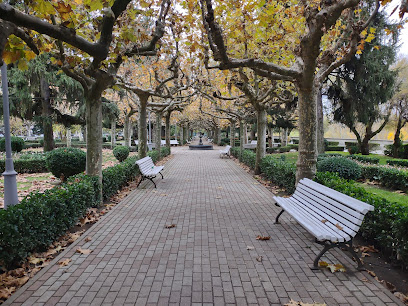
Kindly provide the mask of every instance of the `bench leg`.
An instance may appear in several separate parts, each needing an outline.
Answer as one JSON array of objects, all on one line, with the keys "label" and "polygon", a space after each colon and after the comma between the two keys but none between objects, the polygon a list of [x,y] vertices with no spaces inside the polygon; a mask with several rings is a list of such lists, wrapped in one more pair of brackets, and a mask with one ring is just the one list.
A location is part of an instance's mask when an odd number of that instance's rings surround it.
[{"label": "bench leg", "polygon": [[155,188],[157,188],[157,187],[154,181],[153,180],[154,177],[148,177],[149,180],[153,183]]},{"label": "bench leg", "polygon": [[146,177],[142,176],[136,188],[138,188],[141,183],[145,178]]},{"label": "bench leg", "polygon": [[[280,216],[281,216],[284,211],[283,208],[280,213],[276,216],[275,223],[275,224],[279,224],[279,220],[278,220]],[[278,204],[277,206],[279,206]]]},{"label": "bench leg", "polygon": [[163,175],[160,171],[159,173],[161,174],[162,179],[164,179]]},{"label": "bench leg", "polygon": [[[325,243],[324,246],[323,250],[318,254],[314,261],[313,266],[312,268],[311,266],[311,270],[319,270],[318,264],[319,262],[319,260],[324,254],[326,252],[330,249],[336,246],[336,244],[329,244]],[[317,243],[321,244],[323,243],[320,243],[316,241]]]},{"label": "bench leg", "polygon": [[355,259],[357,263],[357,269],[360,271],[365,271],[366,269],[364,268],[362,263],[360,259],[354,250],[352,241],[351,239],[348,243],[347,241],[347,248],[348,250],[352,255]]},{"label": "bench leg", "polygon": [[321,242],[316,240],[315,242],[319,244],[324,244],[324,248],[323,249],[317,256],[314,261],[313,266],[310,270],[319,270],[318,264],[320,259],[324,254],[326,252],[330,249],[336,247],[340,247],[345,246],[355,259],[357,263],[357,269],[360,271],[364,271],[365,269],[360,259],[354,250],[352,244],[352,240],[342,243],[333,243],[325,242],[327,243]]}]

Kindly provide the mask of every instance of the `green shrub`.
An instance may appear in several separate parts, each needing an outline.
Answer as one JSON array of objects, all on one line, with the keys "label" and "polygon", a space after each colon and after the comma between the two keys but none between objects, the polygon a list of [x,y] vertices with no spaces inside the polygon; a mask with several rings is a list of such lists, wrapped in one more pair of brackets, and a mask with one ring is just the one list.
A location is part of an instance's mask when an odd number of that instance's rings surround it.
[{"label": "green shrub", "polygon": [[39,148],[43,146],[39,143],[35,142],[25,142],[24,147],[26,149],[35,148]]},{"label": "green shrub", "polygon": [[123,162],[129,155],[130,151],[128,147],[124,146],[116,146],[113,150],[113,154],[115,157],[119,162]]},{"label": "green shrub", "polygon": [[347,157],[351,159],[366,163],[375,164],[379,164],[380,159],[376,157],[372,157],[361,155],[351,155]]},{"label": "green shrub", "polygon": [[299,145],[297,144],[288,144],[288,146],[290,149],[294,149],[294,150],[298,151]]},{"label": "green shrub", "polygon": [[242,155],[242,162],[248,166],[252,169],[256,168],[255,167],[256,159],[256,153],[250,150],[243,150]]},{"label": "green shrub", "polygon": [[43,251],[48,248],[50,244],[62,235],[82,217],[88,207],[95,206],[95,195],[98,191],[94,188],[97,184],[98,179],[93,177],[83,176],[60,186],[47,190],[43,193],[36,192],[29,195],[18,204],[10,207],[6,210],[0,210],[0,262],[10,268],[14,266],[22,261],[33,252],[38,251]]},{"label": "green shrub", "polygon": [[86,153],[79,149],[75,148],[58,148],[48,153],[46,159],[46,164],[49,171],[55,176],[59,178],[62,176],[63,180],[71,176],[82,172],[85,170],[86,162]]},{"label": "green shrub", "polygon": [[321,153],[323,154],[319,154],[317,158],[317,161],[319,161],[325,158],[330,157],[342,157],[344,156],[338,153]]},{"label": "green shrub", "polygon": [[161,147],[161,155],[162,157],[166,157],[166,156],[170,155],[171,151],[170,153],[170,148],[166,147]]},{"label": "green shrub", "polygon": [[317,173],[315,180],[319,183],[374,206],[375,210],[366,214],[360,232],[363,237],[371,241],[375,242],[376,246],[380,248],[393,258],[399,260],[403,265],[407,266],[408,258],[408,207],[400,204],[388,201],[388,200],[368,192],[363,188],[356,186],[353,181],[348,181],[339,177],[338,175],[330,173]]},{"label": "green shrub", "polygon": [[226,146],[226,143],[224,141],[220,141],[220,146]]},{"label": "green shrub", "polygon": [[[19,137],[17,137],[11,136],[10,140],[11,144],[11,148],[12,152],[21,152],[24,148],[25,147],[25,143],[23,139]],[[1,152],[5,152],[6,150],[5,142],[5,138],[1,138],[0,141],[0,150]]]},{"label": "green shrub", "polygon": [[380,183],[380,184],[389,188],[402,190],[407,192],[408,188],[408,171],[398,170],[399,169],[377,166],[362,166],[362,178],[367,179],[371,181],[376,181]]},{"label": "green shrub", "polygon": [[[46,161],[45,157],[32,157],[34,158],[26,159],[19,159],[13,160],[14,170],[18,173],[39,173],[48,172],[48,170],[46,166]],[[5,160],[0,160],[0,173],[3,173],[5,170]]]},{"label": "green shrub", "polygon": [[385,148],[384,154],[388,156],[392,156],[397,158],[408,159],[408,144],[401,145],[400,150],[399,148],[398,156],[393,156],[393,149],[394,145],[392,144],[390,145],[386,145]]},{"label": "green shrub", "polygon": [[342,146],[327,146],[327,148],[325,148],[325,151],[337,151],[342,152],[344,151],[344,147]]},{"label": "green shrub", "polygon": [[283,153],[288,152],[293,148],[289,146],[283,146],[278,148],[280,153]]},{"label": "green shrub", "polygon": [[288,193],[293,193],[295,189],[296,175],[296,166],[281,159],[278,159],[271,155],[267,155],[261,160],[260,169],[261,167],[261,172],[265,174],[267,178],[277,185],[286,189]]},{"label": "green shrub", "polygon": [[317,170],[321,172],[337,172],[342,178],[349,179],[358,179],[361,175],[361,167],[355,162],[349,159],[342,157],[328,157],[319,160],[317,164]]},{"label": "green shrub", "polygon": [[398,159],[394,159],[392,160],[388,160],[386,161],[388,165],[400,166],[404,167],[408,167],[408,160]]},{"label": "green shrub", "polygon": [[270,154],[275,153],[279,151],[279,147],[268,147],[266,150],[268,154]]},{"label": "green shrub", "polygon": [[351,155],[357,154],[359,151],[358,146],[352,145],[348,147],[348,150]]}]

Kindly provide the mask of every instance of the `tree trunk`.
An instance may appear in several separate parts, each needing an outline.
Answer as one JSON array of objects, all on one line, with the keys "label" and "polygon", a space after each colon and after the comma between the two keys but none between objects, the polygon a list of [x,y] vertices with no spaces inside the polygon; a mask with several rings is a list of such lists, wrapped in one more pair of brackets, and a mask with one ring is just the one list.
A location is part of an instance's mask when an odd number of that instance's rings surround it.
[{"label": "tree trunk", "polygon": [[360,144],[360,151],[362,155],[369,155],[369,140],[371,139],[370,135],[368,135],[366,134],[362,140]]},{"label": "tree trunk", "polygon": [[255,174],[259,174],[261,173],[260,166],[261,161],[264,156],[265,156],[266,152],[266,137],[267,119],[267,115],[266,110],[262,109],[261,110],[257,110],[257,140],[256,157],[255,170]]},{"label": "tree trunk", "polygon": [[240,120],[239,126],[240,128],[240,147],[239,156],[239,160],[242,161],[242,154],[244,149],[245,139],[246,133],[244,131],[246,128],[246,124],[244,120]]},{"label": "tree trunk", "polygon": [[393,157],[398,158],[401,145],[401,141],[400,137],[402,126],[403,128],[402,119],[400,115],[398,118],[398,120],[396,130],[395,132],[393,145],[392,154]]},{"label": "tree trunk", "polygon": [[170,149],[169,150],[171,149],[170,140],[171,130],[170,119],[171,113],[168,113],[165,118],[165,133],[166,147]]},{"label": "tree trunk", "polygon": [[317,149],[316,136],[316,94],[313,86],[304,86],[307,88],[298,87],[298,93],[299,99],[298,103],[299,119],[299,155],[297,163],[296,183],[303,178],[313,179],[316,172],[316,161],[317,157],[316,153]]},{"label": "tree trunk", "polygon": [[180,126],[180,143],[179,143],[181,147],[183,145],[184,133],[184,127],[182,126]]},{"label": "tree trunk", "polygon": [[156,112],[156,133],[155,142],[156,150],[158,154],[158,160],[162,159],[161,158],[161,137],[162,119],[162,113],[160,112]]},{"label": "tree trunk", "polygon": [[256,136],[256,132],[255,125],[252,125],[251,127],[250,138],[251,140],[255,140]]},{"label": "tree trunk", "polygon": [[321,87],[317,92],[316,100],[317,122],[317,130],[316,134],[317,148],[317,154],[323,154],[325,151],[324,138],[324,122],[323,109],[322,98],[322,94]]},{"label": "tree trunk", "polygon": [[52,151],[55,147],[53,135],[53,128],[51,116],[50,101],[50,90],[48,81],[43,77],[41,77],[41,84],[42,106],[42,121],[44,137],[44,146],[43,148],[44,152]]},{"label": "tree trunk", "polygon": [[130,113],[125,116],[124,127],[124,145],[128,147],[130,146],[130,142],[131,134],[130,136],[131,128],[131,123],[130,118],[133,114],[134,113]]},{"label": "tree trunk", "polygon": [[112,119],[111,122],[111,148],[113,149],[115,147],[116,143],[116,119]]},{"label": "tree trunk", "polygon": [[247,144],[248,142],[248,126],[245,122],[244,131],[244,144]]},{"label": "tree trunk", "polygon": [[268,130],[268,146],[271,148],[273,145],[272,141],[273,135],[272,128],[269,127]]},{"label": "tree trunk", "polygon": [[235,147],[235,126],[236,124],[235,120],[231,120],[230,123],[230,145],[231,147]]},{"label": "tree trunk", "polygon": [[147,106],[148,96],[140,95],[139,97],[140,103],[139,114],[138,135],[139,139],[138,150],[139,159],[146,157],[147,153],[147,128],[146,130],[147,122],[146,118],[147,112]]},{"label": "tree trunk", "polygon": [[87,136],[87,140],[86,173],[92,176],[98,176],[101,184],[102,182],[102,104],[100,99],[91,99],[87,98],[86,101],[86,114]]},{"label": "tree trunk", "polygon": [[188,136],[188,129],[187,127],[183,127],[183,146],[186,142],[187,144]]},{"label": "tree trunk", "polygon": [[66,130],[66,140],[67,146],[68,148],[72,147],[72,134],[71,127],[67,127]]},{"label": "tree trunk", "polygon": [[82,141],[87,142],[87,130],[86,125],[85,125],[81,126]]}]

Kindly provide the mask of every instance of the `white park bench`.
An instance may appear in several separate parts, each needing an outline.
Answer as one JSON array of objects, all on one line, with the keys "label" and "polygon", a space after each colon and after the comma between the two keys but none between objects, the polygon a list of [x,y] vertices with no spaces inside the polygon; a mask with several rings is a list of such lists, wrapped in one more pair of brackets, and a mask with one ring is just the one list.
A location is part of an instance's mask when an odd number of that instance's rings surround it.
[{"label": "white park bench", "polygon": [[224,149],[219,151],[220,155],[220,158],[224,158],[222,157],[227,156],[229,157],[230,156],[230,152],[231,146],[229,145],[227,145]]},{"label": "white park bench", "polygon": [[315,237],[315,242],[324,246],[324,249],[317,255],[313,265],[312,270],[318,269],[318,263],[323,254],[330,249],[336,247],[346,247],[352,254],[357,262],[359,270],[363,270],[362,263],[352,247],[352,241],[359,229],[367,212],[374,210],[373,206],[343,194],[309,179],[304,178],[300,180],[293,195],[289,198],[275,197],[276,205],[281,207],[282,211],[276,217],[275,223],[279,223],[279,218],[284,211],[288,213],[311,234]]},{"label": "white park bench", "polygon": [[141,159],[136,161],[136,163],[139,167],[140,171],[142,177],[137,186],[138,187],[143,180],[148,179],[154,184],[155,188],[157,188],[156,185],[153,180],[156,176],[159,172],[163,180],[163,176],[161,172],[162,171],[164,167],[162,166],[155,166],[151,158],[152,157],[145,157]]},{"label": "white park bench", "polygon": [[170,145],[175,145],[175,146],[179,145],[179,144],[178,140],[170,140]]}]

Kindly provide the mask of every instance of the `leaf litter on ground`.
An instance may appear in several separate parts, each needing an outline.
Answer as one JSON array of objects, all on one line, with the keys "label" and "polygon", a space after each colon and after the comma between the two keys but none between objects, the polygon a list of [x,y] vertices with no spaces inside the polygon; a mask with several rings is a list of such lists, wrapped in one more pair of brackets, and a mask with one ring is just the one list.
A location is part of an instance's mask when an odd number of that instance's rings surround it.
[{"label": "leaf litter on ground", "polygon": [[332,273],[339,272],[346,272],[346,271],[345,267],[341,264],[330,264],[324,261],[320,261],[319,264],[320,267],[328,268]]}]

